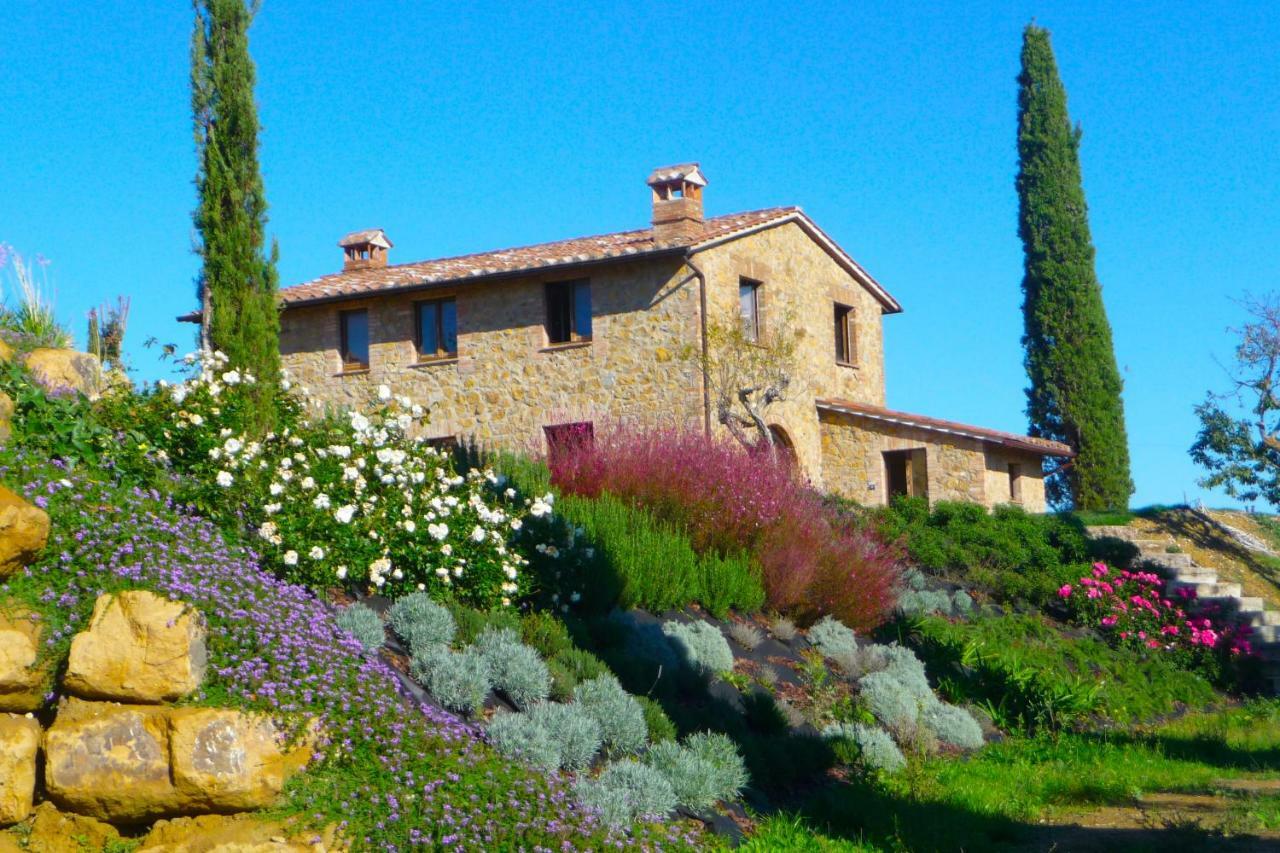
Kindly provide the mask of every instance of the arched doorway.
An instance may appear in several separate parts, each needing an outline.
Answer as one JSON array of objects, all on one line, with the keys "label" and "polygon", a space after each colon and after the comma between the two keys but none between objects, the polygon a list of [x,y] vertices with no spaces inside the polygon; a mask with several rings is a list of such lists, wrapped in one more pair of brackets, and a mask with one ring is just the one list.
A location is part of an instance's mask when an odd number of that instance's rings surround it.
[{"label": "arched doorway", "polygon": [[775,424],[768,427],[773,441],[773,448],[775,453],[789,464],[793,466],[797,465],[798,461],[793,441],[783,426]]}]

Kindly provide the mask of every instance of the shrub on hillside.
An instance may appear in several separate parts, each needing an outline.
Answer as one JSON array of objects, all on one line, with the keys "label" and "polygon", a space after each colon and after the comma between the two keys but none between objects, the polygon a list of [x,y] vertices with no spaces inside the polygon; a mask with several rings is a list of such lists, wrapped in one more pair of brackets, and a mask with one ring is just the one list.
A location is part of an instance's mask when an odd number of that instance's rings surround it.
[{"label": "shrub on hillside", "polygon": [[971,713],[963,708],[937,701],[925,708],[921,716],[921,722],[939,742],[964,750],[973,750],[981,748],[985,743],[981,727]]},{"label": "shrub on hillside", "polygon": [[339,627],[353,635],[366,651],[373,651],[382,646],[386,639],[384,626],[381,617],[369,607],[358,603],[341,609],[334,618]]},{"label": "shrub on hillside", "polygon": [[427,593],[415,592],[396,600],[388,611],[388,621],[394,631],[407,645],[412,654],[434,647],[449,647],[456,633],[456,625],[449,610],[435,601]]},{"label": "shrub on hillside", "polygon": [[492,686],[503,693],[519,708],[524,709],[547,698],[551,689],[551,677],[547,667],[534,649],[521,643],[515,631],[510,629],[487,628],[477,639],[473,647],[487,663]]},{"label": "shrub on hillside", "polygon": [[706,810],[718,801],[736,798],[747,779],[747,773],[742,759],[732,741],[722,734],[700,733],[690,736],[681,744],[666,742],[651,747],[644,756],[644,762],[662,774],[671,785],[679,805],[694,810]]},{"label": "shrub on hillside", "polygon": [[874,525],[889,540],[901,539],[912,562],[934,573],[951,576],[967,585],[982,587],[1000,602],[1023,600],[1042,605],[1051,602],[1057,589],[1074,577],[1089,558],[1089,543],[1081,530],[1064,517],[1053,515],[1032,515],[1015,506],[1001,505],[989,512],[979,504],[943,501],[930,504],[923,498],[897,497],[888,506],[869,511]]},{"label": "shrub on hillside", "polygon": [[625,691],[614,676],[605,674],[581,683],[574,691],[574,702],[600,725],[605,745],[612,755],[637,753],[645,744],[647,733],[644,710],[636,698]]},{"label": "shrub on hillside", "polygon": [[810,627],[807,638],[825,657],[834,659],[847,658],[855,653],[857,648],[856,636],[853,630],[827,615]]},{"label": "shrub on hillside", "polygon": [[568,493],[593,497],[607,493],[638,506],[687,533],[698,553],[731,554],[746,552],[760,568],[769,606],[810,620],[829,612],[853,627],[865,629],[880,623],[891,612],[897,576],[897,552],[876,536],[825,506],[819,496],[801,482],[790,465],[769,455],[753,455],[736,444],[708,439],[699,433],[670,430],[638,431],[617,430],[552,458],[552,482]]},{"label": "shrub on hillside", "polygon": [[906,768],[906,759],[892,737],[884,731],[874,727],[857,724],[840,723],[829,726],[823,730],[823,737],[832,740],[845,740],[855,745],[861,762],[868,770],[887,773],[894,773]]},{"label": "shrub on hillside", "polygon": [[662,629],[678,652],[684,664],[692,670],[706,676],[715,676],[732,670],[734,663],[733,654],[723,634],[714,625],[700,620],[690,624],[669,620],[662,625]]},{"label": "shrub on hillside", "polygon": [[580,780],[576,789],[580,801],[585,807],[598,813],[603,821],[610,826],[620,827],[642,816],[664,816],[677,807],[676,795],[667,779],[656,770],[633,760],[624,760],[608,765],[597,778],[586,777]]},{"label": "shrub on hillside", "polygon": [[544,703],[535,706],[527,713],[531,721],[547,733],[552,740],[559,745],[559,766],[563,769],[576,772],[588,768],[603,744],[603,734],[598,722],[579,706],[570,704]]},{"label": "shrub on hillside", "polygon": [[426,411],[382,385],[368,409],[303,421],[309,401],[286,382],[280,393],[279,431],[260,436],[245,431],[262,420],[250,411],[258,402],[251,378],[215,354],[191,361],[195,374],[177,385],[160,385],[139,395],[123,395],[107,409],[121,430],[128,430],[125,445],[145,444],[163,450],[165,462],[186,476],[179,495],[230,528],[252,527],[258,536],[255,545],[285,579],[321,588],[375,589],[385,596],[423,590],[483,607],[510,605],[526,592],[525,559],[508,546],[526,519],[550,512],[548,504],[516,498],[490,469],[455,473],[452,459],[413,434]]},{"label": "shrub on hillside", "polygon": [[488,663],[480,653],[472,648],[457,653],[442,647],[430,647],[426,651],[414,654],[410,669],[414,676],[443,707],[464,714],[471,714],[482,706],[492,686],[492,675]]},{"label": "shrub on hillside", "polygon": [[490,742],[505,756],[528,764],[547,774],[560,769],[562,758],[562,744],[546,726],[541,725],[526,713],[503,713],[495,716],[485,729]]}]

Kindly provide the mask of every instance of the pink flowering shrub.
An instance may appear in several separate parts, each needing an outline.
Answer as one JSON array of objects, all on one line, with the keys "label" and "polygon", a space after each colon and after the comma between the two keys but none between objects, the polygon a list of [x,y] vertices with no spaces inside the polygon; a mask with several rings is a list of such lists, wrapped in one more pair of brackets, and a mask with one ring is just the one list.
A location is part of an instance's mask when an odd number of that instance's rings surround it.
[{"label": "pink flowering shrub", "polygon": [[549,459],[553,483],[568,493],[591,496],[607,492],[642,507],[687,532],[697,552],[747,553],[760,568],[770,607],[808,620],[830,613],[856,629],[867,629],[884,621],[893,610],[899,574],[899,552],[870,531],[858,528],[827,507],[787,461],[764,454],[754,454],[735,444],[709,439],[697,432],[667,429],[648,431],[621,428],[557,446]]},{"label": "pink flowering shrub", "polygon": [[1195,598],[1194,589],[1182,588],[1172,600],[1163,594],[1164,580],[1154,573],[1111,569],[1103,563],[1094,563],[1090,574],[1080,578],[1077,584],[1065,584],[1057,591],[1079,622],[1103,631],[1119,645],[1142,649],[1157,650],[1181,657],[1188,665],[1201,664],[1222,656],[1233,658],[1252,655],[1248,626],[1227,625],[1213,606],[1200,608],[1195,615],[1189,615],[1187,609]]}]

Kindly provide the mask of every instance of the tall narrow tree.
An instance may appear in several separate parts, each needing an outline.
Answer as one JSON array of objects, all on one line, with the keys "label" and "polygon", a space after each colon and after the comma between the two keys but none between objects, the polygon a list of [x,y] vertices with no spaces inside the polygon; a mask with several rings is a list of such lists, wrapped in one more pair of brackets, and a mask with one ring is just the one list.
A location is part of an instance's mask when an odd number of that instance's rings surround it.
[{"label": "tall narrow tree", "polygon": [[258,120],[254,98],[255,68],[248,50],[248,29],[257,7],[246,7],[244,0],[194,0],[195,19],[191,50],[191,85],[195,140],[199,161],[197,176],[198,206],[194,214],[202,265],[197,281],[202,317],[201,346],[225,352],[232,365],[255,375],[257,402],[251,425],[265,429],[273,422],[273,396],[278,384],[280,366],[276,260],[278,253],[274,244],[269,255],[264,253],[267,205],[258,160]]},{"label": "tall narrow tree", "polygon": [[1119,373],[1095,264],[1079,161],[1081,131],[1069,122],[1065,90],[1061,82],[1047,31],[1031,24],[1024,32],[1021,60],[1018,131],[1019,171],[1016,182],[1019,199],[1019,230],[1024,249],[1023,303],[1025,364],[1030,382],[1027,407],[1031,434],[1068,443],[1079,455],[1048,478],[1048,497],[1055,506],[1073,505],[1080,510],[1125,508],[1133,491]]}]

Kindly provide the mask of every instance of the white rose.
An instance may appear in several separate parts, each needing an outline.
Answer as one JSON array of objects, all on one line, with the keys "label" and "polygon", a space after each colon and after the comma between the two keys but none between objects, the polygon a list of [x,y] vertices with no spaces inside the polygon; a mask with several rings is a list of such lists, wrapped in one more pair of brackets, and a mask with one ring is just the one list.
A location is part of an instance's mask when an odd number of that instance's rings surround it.
[{"label": "white rose", "polygon": [[386,401],[390,400],[392,393],[390,387],[387,385],[383,384],[378,387],[378,397],[380,401]]},{"label": "white rose", "polygon": [[230,472],[225,471],[219,471],[215,478],[218,485],[225,488],[230,486],[234,480]]},{"label": "white rose", "polygon": [[284,564],[290,566],[295,566],[298,562],[298,553],[293,550],[289,550],[284,554],[283,559]]},{"label": "white rose", "polygon": [[345,579],[348,571],[347,566],[343,565],[336,568],[336,576],[340,579]]},{"label": "white rose", "polygon": [[313,546],[310,550],[308,556],[314,560],[324,559],[325,553],[322,547],[318,546]]},{"label": "white rose", "polygon": [[352,519],[357,508],[352,505],[344,505],[337,510],[334,514],[336,520],[343,524],[349,523]]}]

